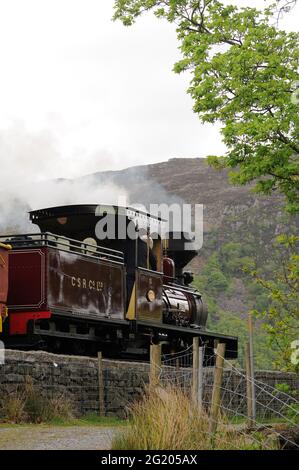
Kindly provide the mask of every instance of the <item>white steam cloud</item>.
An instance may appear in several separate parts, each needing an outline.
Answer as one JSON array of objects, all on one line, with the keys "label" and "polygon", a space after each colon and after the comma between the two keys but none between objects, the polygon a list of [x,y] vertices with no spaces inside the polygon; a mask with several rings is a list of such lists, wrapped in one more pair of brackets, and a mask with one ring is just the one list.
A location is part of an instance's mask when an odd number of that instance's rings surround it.
[{"label": "white steam cloud", "polygon": [[[72,174],[72,162],[62,158],[57,149],[55,138],[48,132],[28,133],[22,123],[15,123],[11,128],[0,131],[0,233],[17,232],[31,232],[36,231],[35,226],[29,222],[28,211],[48,207],[71,204],[99,203],[116,204],[120,196],[127,198],[127,194],[125,188],[114,183],[107,177],[105,181],[100,181],[94,176],[72,180],[68,179],[56,178],[61,174]],[[90,161],[85,163],[87,169],[90,165]],[[84,161],[79,165],[84,167]]]},{"label": "white steam cloud", "polygon": [[[126,201],[128,205],[134,206],[145,205],[149,210],[150,204],[164,203],[169,204],[176,203],[183,204],[182,199],[170,193],[151,176],[147,166],[134,167],[119,171],[101,171],[104,163],[106,167],[109,151],[98,152],[91,157],[80,160],[62,157],[59,151],[55,136],[48,131],[41,131],[34,133],[28,131],[22,122],[16,122],[9,128],[0,130],[0,234],[25,233],[30,233],[39,229],[29,221],[28,211],[61,205],[78,204],[118,204],[119,200]],[[74,179],[62,178],[61,175],[80,176]],[[91,169],[100,171],[89,175]]]}]

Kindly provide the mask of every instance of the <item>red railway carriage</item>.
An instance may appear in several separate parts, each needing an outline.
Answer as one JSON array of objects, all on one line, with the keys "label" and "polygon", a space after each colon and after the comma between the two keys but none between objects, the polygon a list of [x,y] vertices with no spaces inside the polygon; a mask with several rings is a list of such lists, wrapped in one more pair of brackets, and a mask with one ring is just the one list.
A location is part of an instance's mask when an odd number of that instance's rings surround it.
[{"label": "red railway carriage", "polygon": [[[226,342],[226,357],[237,357],[237,338],[210,332],[205,329],[207,314],[201,294],[189,285],[193,277],[188,273],[183,273],[183,267],[195,256],[196,251],[184,250],[184,244],[176,240],[172,244],[170,235],[167,240],[161,228],[162,220],[132,208],[119,208],[114,206],[78,205],[52,208],[31,212],[31,221],[41,229],[40,233],[4,236],[0,240],[12,244],[12,250],[2,249],[10,270],[6,272],[6,288],[0,299],[3,305],[7,300],[9,315],[0,338],[10,347],[40,347],[54,351],[89,354],[101,350],[108,357],[122,357],[147,358],[150,343],[162,341],[164,353],[177,351],[191,344],[193,337],[198,336],[208,351],[213,349],[215,341]],[[97,224],[109,214],[118,234],[121,222],[127,228],[131,223],[136,237],[107,235],[99,241],[97,237]],[[157,236],[151,237],[153,230]]]}]

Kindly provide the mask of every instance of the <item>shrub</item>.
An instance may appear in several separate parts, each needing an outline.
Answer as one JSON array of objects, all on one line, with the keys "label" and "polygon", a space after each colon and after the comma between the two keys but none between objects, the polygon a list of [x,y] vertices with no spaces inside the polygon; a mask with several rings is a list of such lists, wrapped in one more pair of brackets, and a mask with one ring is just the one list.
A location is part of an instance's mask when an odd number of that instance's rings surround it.
[{"label": "shrub", "polygon": [[47,417],[47,421],[50,421],[58,419],[70,420],[74,418],[73,407],[71,401],[64,396],[64,394],[59,394],[61,395],[48,399],[48,405],[46,417]]}]

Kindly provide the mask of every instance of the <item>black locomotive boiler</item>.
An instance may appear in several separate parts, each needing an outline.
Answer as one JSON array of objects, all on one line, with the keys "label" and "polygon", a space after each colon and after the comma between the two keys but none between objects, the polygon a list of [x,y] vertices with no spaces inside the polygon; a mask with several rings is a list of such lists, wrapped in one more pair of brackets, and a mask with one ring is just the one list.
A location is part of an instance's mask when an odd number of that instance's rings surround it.
[{"label": "black locomotive boiler", "polygon": [[207,346],[206,351],[212,351],[217,340],[226,343],[226,358],[237,358],[237,338],[206,331],[207,312],[201,294],[191,286],[192,276],[183,269],[198,252],[191,249],[186,250],[184,237],[177,239],[173,233],[163,233],[162,219],[133,208],[102,205],[70,205],[39,210],[30,212],[31,222],[39,227],[40,233],[0,236],[0,242],[10,243],[7,305],[8,313],[0,339],[10,348],[45,348],[51,351],[80,354],[94,354],[101,349],[105,357],[127,357],[147,359],[151,342],[162,342],[164,353],[178,352],[191,344],[194,337],[199,337],[201,343]]}]

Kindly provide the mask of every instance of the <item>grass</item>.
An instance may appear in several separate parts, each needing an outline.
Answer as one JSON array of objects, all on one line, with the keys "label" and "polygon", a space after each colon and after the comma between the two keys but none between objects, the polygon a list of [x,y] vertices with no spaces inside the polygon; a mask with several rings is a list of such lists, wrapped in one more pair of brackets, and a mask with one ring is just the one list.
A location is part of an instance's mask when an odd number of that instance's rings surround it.
[{"label": "grass", "polygon": [[[269,425],[274,424],[290,424],[290,420],[293,420],[293,419],[286,417],[260,417],[262,418],[258,417],[256,419],[256,423],[261,425],[266,424],[264,425],[269,424]],[[240,416],[238,415],[239,416],[228,417],[228,422],[232,424],[246,424],[248,420],[247,417]],[[294,419],[294,424],[298,422],[298,419]]]},{"label": "grass", "polygon": [[61,418],[57,418],[52,420],[48,424],[55,426],[89,426],[110,427],[115,427],[126,426],[128,423],[128,421],[122,420],[116,417],[104,417],[94,414],[88,414],[80,418],[75,418],[68,420]]},{"label": "grass", "polygon": [[123,427],[128,425],[128,421],[123,420],[116,418],[105,417],[101,417],[96,415],[87,415],[81,418],[75,418],[67,420],[62,418],[56,418],[52,420],[47,422],[33,423],[21,422],[17,423],[9,422],[0,422],[0,428],[12,428],[29,427],[36,428],[36,426],[43,427],[43,426],[50,427],[48,426],[59,427],[68,427],[77,426],[88,427],[92,426],[97,427]]},{"label": "grass", "polygon": [[183,392],[172,387],[148,390],[140,401],[132,405],[129,425],[113,439],[112,450],[196,450],[225,449],[253,449],[276,448],[276,442],[272,441],[261,433],[247,434],[241,432],[232,426],[224,416],[219,420],[216,434],[212,436],[209,431],[209,418],[207,414],[200,412]]}]

